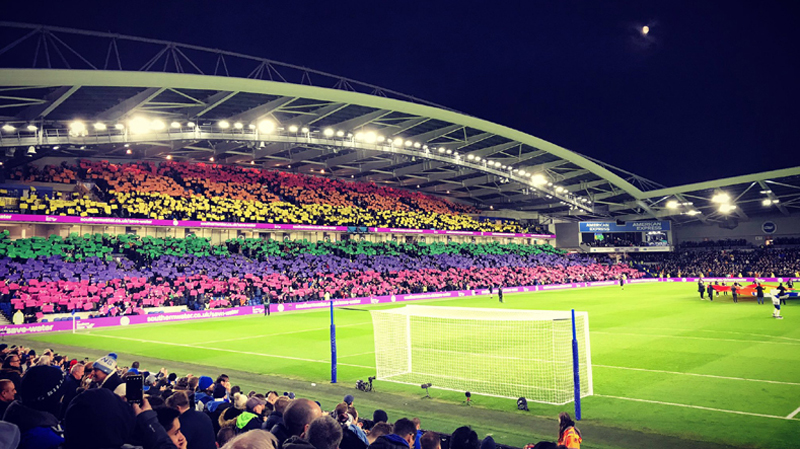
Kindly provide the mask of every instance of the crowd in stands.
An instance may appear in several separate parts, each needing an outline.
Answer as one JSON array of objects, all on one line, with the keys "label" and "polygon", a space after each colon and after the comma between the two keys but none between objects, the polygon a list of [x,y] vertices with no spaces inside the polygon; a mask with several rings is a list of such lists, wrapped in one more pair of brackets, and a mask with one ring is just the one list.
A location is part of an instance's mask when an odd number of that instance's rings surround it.
[{"label": "crowd in stands", "polygon": [[624,235],[619,235],[605,234],[602,240],[593,239],[586,242],[584,244],[591,247],[625,247],[646,246],[648,243],[642,242],[635,243],[632,238],[628,238]]},{"label": "crowd in stands", "polygon": [[683,249],[696,248],[729,248],[746,247],[750,246],[746,239],[722,239],[718,240],[690,241],[680,242],[679,248]]},{"label": "crowd in stands", "polygon": [[778,237],[773,240],[773,245],[782,246],[791,246],[800,245],[800,238],[796,237]]},{"label": "crowd in stands", "polygon": [[165,161],[157,165],[150,162],[115,164],[104,161],[83,161],[75,167],[65,162],[58,166],[37,167],[30,164],[14,170],[9,177],[24,182],[73,183],[79,180],[94,182],[103,196],[96,202],[86,195],[66,200],[31,194],[20,205],[26,213],[59,215],[106,216],[133,218],[346,226],[509,232],[545,231],[541,227],[525,228],[515,221],[479,220],[472,216],[481,213],[475,207],[416,192],[368,183],[343,181],[324,177],[225,165]]},{"label": "crowd in stands", "polygon": [[649,270],[661,277],[675,277],[694,276],[707,277],[711,276],[726,277],[800,277],[800,249],[794,248],[761,248],[750,250],[704,250],[678,251],[670,253],[640,253],[628,255],[635,262],[645,264]]},{"label": "crowd in stands", "polygon": [[305,241],[274,241],[238,238],[213,246],[205,237],[157,238],[126,235],[89,234],[78,236],[9,240],[5,231],[0,236],[0,305],[8,315],[19,309],[27,316],[42,319],[46,313],[63,313],[75,310],[90,311],[96,316],[144,314],[147,307],[180,306],[197,309],[239,306],[251,303],[272,303],[444,291],[481,289],[491,287],[554,284],[615,279],[625,274],[629,278],[641,277],[643,273],[622,264],[600,263],[594,258],[576,254],[567,255],[549,245],[426,243],[405,244],[393,242],[377,243],[349,241],[312,243]]},{"label": "crowd in stands", "polygon": [[[341,403],[323,409],[321,403],[312,399],[296,397],[294,393],[243,391],[224,373],[216,377],[187,375],[180,377],[164,368],[149,370],[134,361],[130,368],[120,366],[113,352],[93,362],[76,360],[47,349],[39,355],[33,350],[4,344],[0,346],[0,441],[6,449],[115,449],[138,447],[144,449],[341,449],[440,449],[443,439],[451,449],[495,449],[494,439],[489,435],[481,441],[476,432],[467,426],[459,427],[450,436],[422,430],[420,418],[400,418],[392,422],[384,410],[374,410],[371,419],[359,417],[355,396],[347,394]],[[558,442],[546,441],[525,447],[538,449],[562,447],[573,449],[580,448],[582,436],[568,414],[560,413]],[[130,400],[138,396],[131,388],[135,383],[142,386],[142,401]]]}]

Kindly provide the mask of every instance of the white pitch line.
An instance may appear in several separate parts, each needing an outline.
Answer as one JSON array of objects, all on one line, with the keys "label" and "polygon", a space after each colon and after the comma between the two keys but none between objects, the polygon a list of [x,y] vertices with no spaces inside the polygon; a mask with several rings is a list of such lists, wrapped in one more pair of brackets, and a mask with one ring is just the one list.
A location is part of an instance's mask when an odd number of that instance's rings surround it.
[{"label": "white pitch line", "polygon": [[365,352],[356,354],[338,355],[339,358],[349,357],[364,356],[362,355],[374,354],[374,351],[368,351],[370,352]]},{"label": "white pitch line", "polygon": [[800,407],[799,407],[793,411],[793,412],[786,416],[786,419],[793,419],[799,412],[800,414]]},{"label": "white pitch line", "polygon": [[[331,364],[329,360],[319,360],[269,354],[235,350],[212,347],[208,347],[191,344],[183,344],[132,338],[128,337],[115,336],[109,335],[93,334],[93,336],[116,339],[134,341],[142,343],[150,343],[171,346],[183,347],[201,349],[231,353],[266,357],[317,363]],[[374,369],[374,367],[352,364],[338,363],[338,365],[362,368]]]},{"label": "white pitch line", "polygon": [[752,416],[775,419],[787,420],[792,418],[781,416],[764,414],[731,410],[684,404],[675,403],[651,400],[605,395],[595,394],[594,396],[605,398],[624,400],[647,403],[695,409],[733,414]]},{"label": "white pitch line", "polygon": [[592,365],[593,369],[595,367],[619,369],[637,371],[660,373],[679,375],[694,376],[729,380],[733,380],[757,382],[795,386],[800,386],[800,383],[768,380],[764,379],[756,379],[737,377],[692,373],[682,372],[678,372],[663,370],[648,369],[627,367],[594,364],[593,364]]},{"label": "white pitch line", "polygon": [[607,332],[601,331],[591,331],[592,334],[614,335],[625,336],[650,337],[667,338],[693,339],[696,340],[721,341],[754,344],[772,344],[785,345],[800,346],[800,342],[788,342],[764,340],[760,341],[737,339],[731,339],[707,337],[687,336],[676,335],[637,333]]}]

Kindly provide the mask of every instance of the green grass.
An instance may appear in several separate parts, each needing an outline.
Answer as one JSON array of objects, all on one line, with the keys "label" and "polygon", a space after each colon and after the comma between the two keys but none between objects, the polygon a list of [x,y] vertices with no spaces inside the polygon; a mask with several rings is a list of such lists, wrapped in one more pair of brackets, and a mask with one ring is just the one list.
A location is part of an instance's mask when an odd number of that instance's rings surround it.
[{"label": "green grass", "polygon": [[[684,447],[800,447],[800,417],[784,419],[800,406],[800,322],[797,303],[784,307],[785,320],[771,319],[772,305],[745,300],[735,305],[726,296],[712,302],[697,299],[694,284],[668,283],[599,288],[507,295],[505,305],[481,296],[428,302],[440,306],[565,310],[572,308],[589,313],[595,396],[584,398],[582,428],[585,447],[667,447],[677,443]],[[336,310],[340,390],[326,390],[330,376],[329,319],[327,311],[127,327],[73,334],[61,333],[26,337],[38,342],[38,349],[51,344],[105,351],[208,367],[209,374],[228,369],[286,379],[303,395],[325,397],[324,407],[331,409],[342,391],[358,393],[351,385],[374,374],[374,341],[370,313],[354,310]],[[560,410],[572,411],[572,406],[530,404],[531,413],[517,412],[513,400],[475,396],[476,407],[469,411],[461,405],[463,393],[432,389],[435,402],[420,401],[421,388],[376,380],[376,389],[384,396],[363,394],[355,395],[364,408],[380,406],[412,416],[427,411],[426,427],[450,432],[459,422],[476,425],[479,431],[492,433],[503,443],[521,445],[555,434],[554,418]],[[513,379],[514,373],[497,366],[498,378]],[[259,392],[272,387],[261,384]]]}]

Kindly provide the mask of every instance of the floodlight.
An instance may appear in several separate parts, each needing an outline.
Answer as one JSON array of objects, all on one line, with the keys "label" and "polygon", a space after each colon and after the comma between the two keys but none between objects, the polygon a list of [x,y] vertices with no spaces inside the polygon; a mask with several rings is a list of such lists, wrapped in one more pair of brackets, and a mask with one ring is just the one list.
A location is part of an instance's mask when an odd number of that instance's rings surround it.
[{"label": "floodlight", "polygon": [[5,124],[2,128],[4,131],[8,132],[12,132],[16,130],[16,129],[13,125],[7,124]]},{"label": "floodlight", "polygon": [[213,156],[209,158],[210,163],[211,162],[214,162],[215,158]]},{"label": "floodlight", "polygon": [[29,131],[34,132],[38,130],[38,129],[35,125],[31,124],[30,124],[25,128]]},{"label": "floodlight", "polygon": [[127,153],[128,155],[132,154],[132,150],[131,149],[127,149],[126,151],[126,155]]},{"label": "floodlight", "polygon": [[560,186],[557,186],[555,190],[556,190],[556,192],[560,193],[564,191],[564,188]]},{"label": "floodlight", "polygon": [[416,142],[413,144],[414,148],[418,148],[417,149],[421,148],[421,143],[417,142]]},{"label": "floodlight", "polygon": [[474,156],[476,157],[474,158],[475,162],[480,162],[481,160],[482,159],[478,156]]},{"label": "floodlight", "polygon": [[761,190],[760,193],[763,194],[768,194],[773,192],[770,190]]},{"label": "floodlight", "polygon": [[729,204],[721,204],[719,208],[719,211],[722,213],[727,213],[733,211],[737,206]]},{"label": "floodlight", "polygon": [[308,129],[310,128],[304,127],[301,129],[302,134],[303,133],[308,134],[310,130]]},{"label": "floodlight", "polygon": [[359,141],[363,140],[364,136],[363,132],[357,132],[354,137],[355,139],[355,140]]},{"label": "floodlight", "polygon": [[377,142],[383,142],[387,139],[382,135],[377,135]]},{"label": "floodlight", "polygon": [[224,120],[218,122],[218,126],[222,129],[227,129],[230,127],[230,123],[228,121]]},{"label": "floodlight", "polygon": [[104,131],[108,128],[107,127],[104,123],[100,122],[97,122],[93,124],[93,128],[97,131]]},{"label": "floodlight", "polygon": [[323,174],[325,173],[325,170],[324,169],[320,169],[320,173]]},{"label": "floodlight", "polygon": [[114,125],[115,129],[119,130],[123,130],[125,128],[124,124],[120,123],[117,123]]},{"label": "floodlight", "polygon": [[475,156],[471,154],[470,153],[467,157],[468,161],[469,159],[470,161],[475,159]]},{"label": "floodlight", "polygon": [[719,192],[713,196],[711,200],[712,202],[721,203],[726,203],[730,202],[730,197],[727,193],[723,192]]},{"label": "floodlight", "polygon": [[368,143],[374,143],[378,138],[378,137],[375,132],[370,131],[370,132],[365,133],[364,138],[364,140]]},{"label": "floodlight", "polygon": [[531,180],[535,186],[540,186],[547,183],[547,181],[543,174],[535,174],[531,176]]},{"label": "floodlight", "polygon": [[256,129],[256,125],[251,123],[252,124],[248,124],[248,128],[252,130],[255,129]]},{"label": "floodlight", "polygon": [[411,147],[413,144],[413,142],[409,140],[405,141],[405,146],[407,147]]},{"label": "floodlight", "polygon": [[243,124],[240,122],[235,122],[234,124],[234,128],[237,129],[243,129]]},{"label": "floodlight", "polygon": [[323,131],[323,135],[326,137],[333,137],[335,133],[335,131],[331,128],[327,128]]},{"label": "floodlight", "polygon": [[509,168],[505,165],[501,165],[501,169],[505,170],[505,169]]},{"label": "floodlight", "polygon": [[294,125],[291,125],[288,127],[288,131],[292,133],[296,133],[298,130],[298,126]]},{"label": "floodlight", "polygon": [[36,154],[36,148],[33,146],[29,146],[27,150],[27,156],[31,156]]},{"label": "floodlight", "polygon": [[61,147],[57,145],[53,147],[53,150],[57,150]]},{"label": "floodlight", "polygon": [[403,142],[402,138],[398,137],[397,136],[391,143],[396,146],[402,146]]},{"label": "floodlight", "polygon": [[162,120],[158,119],[153,119],[155,120],[152,120],[150,125],[153,130],[163,130],[166,126],[164,122]]},{"label": "floodlight", "polygon": [[194,122],[188,122],[186,127],[193,128],[196,126]]},{"label": "floodlight", "polygon": [[669,200],[668,202],[667,200],[666,207],[669,209],[674,209],[678,208],[679,204],[678,201],[674,200]]},{"label": "floodlight", "polygon": [[336,136],[339,137],[344,137],[345,134],[344,131],[340,130],[336,132]]},{"label": "floodlight", "polygon": [[250,162],[250,165],[254,165],[255,163],[254,159],[253,161],[252,159]]},{"label": "floodlight", "polygon": [[275,124],[272,120],[266,119],[265,119],[258,122],[258,128],[261,133],[268,134],[274,132],[275,128]]},{"label": "floodlight", "polygon": [[181,128],[181,124],[179,122],[175,121],[173,121],[172,123],[171,121],[170,127],[174,129],[178,129]]},{"label": "floodlight", "polygon": [[772,204],[772,200],[770,199],[765,199],[762,201],[762,205],[765,206],[770,206]]},{"label": "floodlight", "polygon": [[452,150],[451,149],[447,149],[446,151],[446,155],[447,153],[448,155],[452,154]]},{"label": "floodlight", "polygon": [[86,124],[79,120],[74,120],[69,125],[69,134],[72,136],[86,136]]}]

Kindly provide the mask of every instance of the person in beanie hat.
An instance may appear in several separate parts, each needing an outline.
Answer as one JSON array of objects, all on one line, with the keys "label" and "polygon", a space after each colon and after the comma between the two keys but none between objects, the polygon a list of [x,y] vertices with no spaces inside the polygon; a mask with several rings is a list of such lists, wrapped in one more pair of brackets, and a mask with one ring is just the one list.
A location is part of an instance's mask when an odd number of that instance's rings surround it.
[{"label": "person in beanie hat", "polygon": [[17,425],[20,429],[21,439],[18,449],[54,449],[59,447],[64,441],[60,434],[60,428],[56,416],[59,411],[60,401],[63,394],[62,386],[64,377],[60,369],[52,366],[34,366],[28,370],[22,378],[20,394],[21,400],[12,402],[6,411],[3,420]]},{"label": "person in beanie hat", "polygon": [[266,399],[257,396],[253,396],[246,400],[245,411],[238,415],[236,422],[236,426],[239,432],[246,432],[250,430],[261,429],[264,422],[261,416],[266,404]]},{"label": "person in beanie hat", "polygon": [[354,400],[354,396],[349,394],[343,398],[343,402],[344,402],[349,406],[347,407],[352,406]]},{"label": "person in beanie hat", "polygon": [[210,377],[206,376],[201,376],[199,379],[195,396],[196,406],[196,410],[201,411],[204,409],[206,403],[207,403],[213,399],[213,381]]},{"label": "person in beanie hat", "polygon": [[117,357],[115,353],[111,353],[94,362],[92,366],[92,380],[101,388],[105,388],[110,390],[113,392],[123,382],[118,373],[117,372]]}]

